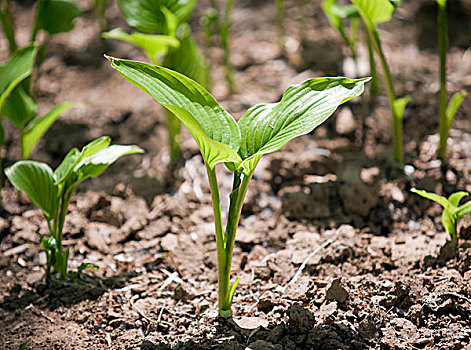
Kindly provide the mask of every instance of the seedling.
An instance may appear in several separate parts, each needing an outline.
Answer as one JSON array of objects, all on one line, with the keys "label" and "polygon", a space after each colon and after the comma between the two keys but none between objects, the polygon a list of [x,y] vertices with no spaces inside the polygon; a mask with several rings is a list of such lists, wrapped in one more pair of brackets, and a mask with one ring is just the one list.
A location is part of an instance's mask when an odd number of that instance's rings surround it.
[{"label": "seedling", "polygon": [[[44,30],[48,35],[41,49],[41,57],[52,35],[70,31],[73,27],[73,20],[82,15],[78,7],[73,1],[65,0],[40,0],[37,6],[31,39],[31,43],[35,42],[37,34],[40,30]],[[10,7],[10,0],[0,0],[0,21],[9,45],[10,52],[13,53],[17,48],[15,36],[14,25]]]},{"label": "seedling", "polygon": [[[200,149],[206,168],[210,187],[214,215],[218,265],[219,295],[219,312],[221,316],[227,317],[231,315],[231,304],[239,278],[230,284],[230,273],[235,237],[247,188],[256,166],[262,155],[279,150],[293,138],[306,134],[325,121],[336,109],[339,105],[361,94],[369,78],[353,80],[345,78],[320,78],[307,80],[300,84],[288,87],[279,103],[260,104],[251,108],[236,122],[200,84],[178,73],[168,69],[139,62],[108,57],[113,67],[126,79],[150,95],[158,102],[177,116],[193,135]],[[223,227],[219,190],[215,167],[219,163],[224,163],[233,174],[233,183],[225,231]]]},{"label": "seedling", "polygon": [[[17,189],[26,193],[32,203],[41,210],[47,222],[50,237],[41,236],[40,246],[45,249],[47,260],[45,268],[47,278],[49,279],[59,273],[60,279],[65,280],[68,276],[67,264],[68,266],[69,247],[64,251],[62,246],[63,230],[66,215],[71,197],[77,185],[88,178],[99,176],[110,165],[124,155],[144,152],[139,146],[129,145],[110,145],[110,137],[102,137],[88,144],[80,151],[76,148],[71,149],[62,162],[54,171],[46,163],[28,160],[18,161],[4,171],[9,180]],[[71,280],[78,276],[74,273],[70,273]],[[79,271],[90,266],[82,264]]]},{"label": "seedling", "polygon": [[230,46],[229,42],[230,36],[230,30],[231,24],[230,17],[234,4],[234,0],[225,0],[223,15],[221,19],[218,1],[214,0],[211,0],[211,9],[205,12],[201,18],[199,23],[203,26],[205,33],[205,38],[206,52],[212,44],[212,38],[214,34],[218,35],[220,40],[221,46],[224,51],[224,61],[226,72],[226,77],[227,83],[230,93],[234,92],[233,79],[233,69],[230,63]]},{"label": "seedling", "polygon": [[360,15],[365,26],[366,32],[374,50],[380,59],[386,83],[389,102],[392,117],[393,135],[393,153],[394,161],[398,163],[402,163],[404,158],[403,149],[403,137],[402,133],[403,125],[403,114],[406,106],[411,97],[397,98],[395,92],[392,78],[388,64],[381,45],[380,34],[377,28],[377,24],[389,21],[397,5],[397,1],[383,0],[351,0],[357,7]]},{"label": "seedling", "polygon": [[[25,159],[29,158],[35,146],[44,134],[65,109],[69,108],[73,105],[69,103],[64,103],[57,106],[44,115],[36,117],[36,112],[37,104],[29,92],[28,78],[31,74],[38,47],[35,45],[30,45],[15,52],[9,61],[0,66],[0,79],[6,83],[5,86],[0,86],[0,91],[5,91],[2,95],[0,106],[0,115],[4,115],[20,130],[21,155],[21,159]],[[8,88],[7,83],[12,80],[17,82]],[[19,74],[20,80],[14,80],[15,74]],[[3,143],[3,138],[0,138],[0,147]],[[0,133],[4,133],[1,129]]]},{"label": "seedling", "polygon": [[[324,0],[321,5],[324,12],[331,26],[338,30],[344,42],[350,51],[351,56],[354,62],[357,76],[358,76],[358,67],[356,47],[358,40],[359,18],[359,14],[356,6],[352,4],[348,5],[339,5],[336,0]],[[346,30],[344,22],[345,20],[349,20],[350,28],[349,32]],[[372,74],[372,81],[370,85],[372,85],[376,77]]]},{"label": "seedling", "polygon": [[448,0],[436,0],[438,7],[438,40],[440,64],[440,112],[439,128],[440,138],[438,150],[438,157],[444,161],[446,160],[447,141],[449,136],[449,130],[455,115],[462,102],[467,95],[466,91],[463,91],[455,93],[450,100],[449,104],[447,106],[446,71],[446,57],[448,46],[448,36],[446,6]]},{"label": "seedling", "polygon": [[470,193],[462,191],[454,193],[447,199],[445,197],[432,193],[412,188],[411,191],[418,194],[423,197],[429,199],[438,203],[443,207],[442,218],[442,224],[445,229],[447,233],[449,233],[452,240],[456,240],[459,238],[457,231],[457,225],[461,217],[471,213],[471,200],[459,206],[460,200]]},{"label": "seedling", "polygon": [[[13,90],[25,79],[31,74],[33,68],[34,60],[37,48],[34,46],[29,46],[15,52],[9,60],[0,66],[0,175],[0,191],[3,186],[3,173],[2,166],[1,149],[4,143],[4,137],[5,135],[2,123],[2,111],[6,101]],[[1,201],[1,194],[0,196],[0,203]]]},{"label": "seedling", "polygon": [[[148,2],[129,0],[118,0],[123,15],[128,25],[139,31],[130,34],[119,28],[103,34],[103,38],[115,39],[131,43],[139,47],[144,51],[151,63],[168,67],[188,76],[206,86],[209,84],[209,73],[202,56],[194,39],[191,34],[191,29],[187,22],[191,15],[196,4],[196,0],[183,1],[185,0],[170,1],[152,0]],[[171,113],[167,113],[167,128],[169,137],[170,159],[172,164],[176,164],[180,156],[180,134],[181,124]]]}]

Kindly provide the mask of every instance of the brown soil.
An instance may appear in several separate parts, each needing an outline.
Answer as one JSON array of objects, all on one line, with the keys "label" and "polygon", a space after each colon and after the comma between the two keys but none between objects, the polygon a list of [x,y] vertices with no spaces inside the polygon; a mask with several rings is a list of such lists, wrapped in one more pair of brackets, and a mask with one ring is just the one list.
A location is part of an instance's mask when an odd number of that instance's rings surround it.
[{"label": "brown soil", "polygon": [[[2,190],[4,208],[0,209],[0,336],[2,349],[17,349],[26,340],[31,349],[471,349],[471,241],[450,242],[440,223],[440,207],[409,192],[412,186],[448,195],[457,190],[471,191],[471,98],[467,98],[457,114],[451,132],[448,165],[436,160],[438,109],[438,59],[433,39],[434,10],[424,1],[405,1],[393,20],[380,28],[399,96],[413,96],[404,119],[406,167],[396,167],[391,160],[391,131],[386,96],[377,97],[376,106],[366,114],[359,100],[343,106],[329,122],[314,133],[295,140],[279,152],[263,158],[250,186],[236,243],[232,273],[242,278],[234,299],[234,318],[227,320],[217,318],[217,281],[215,244],[209,190],[201,158],[189,132],[184,133],[184,160],[176,175],[177,183],[170,183],[164,114],[155,102],[119,77],[101,56],[105,53],[120,57],[144,60],[143,53],[129,45],[98,39],[99,26],[91,14],[91,1],[78,2],[84,13],[72,32],[53,37],[36,85],[42,111],[64,101],[81,103],[63,115],[48,133],[32,158],[57,165],[67,150],[102,135],[110,135],[116,143],[137,143],[148,152],[121,160],[103,175],[80,186],[70,205],[64,245],[70,248],[71,269],[86,261],[100,266],[97,272],[88,272],[76,283],[58,282],[46,285],[41,264],[43,257],[35,231],[48,232],[40,212],[8,185]],[[313,76],[348,74],[349,68],[343,57],[347,54],[336,31],[329,27],[316,0],[301,12],[297,1],[287,1],[286,54],[279,50],[275,8],[272,1],[238,1],[233,12],[232,47],[236,92],[230,96],[225,84],[221,50],[214,46],[210,51],[214,95],[236,117],[254,103],[276,101],[287,86]],[[459,2],[452,2],[457,15],[449,20],[452,26],[448,65],[449,91],[470,90],[469,20]],[[20,44],[26,44],[33,9],[13,2]],[[3,155],[7,166],[19,157],[15,129],[5,121],[7,139]],[[115,1],[106,12],[110,28],[124,25]],[[222,167],[219,172],[225,207],[232,180]],[[305,43],[299,42],[299,20],[302,12],[306,18]],[[0,36],[0,60],[7,59],[7,41]],[[360,71],[365,71],[366,49],[360,45]],[[471,220],[463,220],[461,231],[469,240]],[[195,19],[194,28],[199,41],[203,37]],[[196,14],[201,14],[208,4],[199,3]]]}]

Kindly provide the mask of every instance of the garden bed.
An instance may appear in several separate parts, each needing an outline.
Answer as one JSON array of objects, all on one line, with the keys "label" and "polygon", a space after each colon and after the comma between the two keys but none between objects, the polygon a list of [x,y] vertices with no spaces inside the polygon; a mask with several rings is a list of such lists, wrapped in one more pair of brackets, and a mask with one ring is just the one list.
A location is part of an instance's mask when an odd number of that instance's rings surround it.
[{"label": "garden bed", "polygon": [[[146,60],[141,51],[121,42],[99,40],[99,27],[89,11],[90,3],[78,2],[85,13],[70,33],[57,35],[51,43],[41,70],[37,96],[44,111],[63,101],[83,103],[66,112],[48,132],[32,158],[57,166],[68,150],[103,135],[110,135],[115,143],[140,145],[147,153],[121,160],[106,175],[82,184],[72,199],[65,227],[65,246],[70,248],[70,266],[76,268],[83,260],[100,266],[97,272],[88,272],[76,283],[61,282],[46,286],[37,231],[48,232],[40,211],[8,185],[2,191],[4,208],[0,210],[0,285],[0,336],[4,349],[16,349],[27,340],[29,349],[321,349],[469,349],[471,342],[471,220],[461,222],[462,240],[451,244],[441,224],[441,208],[409,191],[413,187],[448,195],[458,190],[471,192],[471,98],[465,99],[451,128],[448,165],[436,159],[438,112],[438,55],[422,40],[429,29],[425,21],[436,17],[424,1],[404,2],[393,20],[380,28],[399,96],[409,95],[413,98],[404,115],[405,167],[392,163],[390,118],[385,96],[378,96],[374,109],[365,116],[360,98],[339,108],[334,117],[313,133],[295,140],[281,151],[262,158],[250,186],[236,239],[233,270],[241,279],[234,298],[234,317],[226,320],[217,317],[216,245],[209,187],[199,151],[187,130],[183,136],[184,158],[175,177],[170,175],[163,109],[112,70],[102,53],[118,57]],[[224,79],[223,54],[217,47],[210,50],[213,94],[232,115],[239,116],[254,103],[278,101],[286,87],[310,77],[342,74],[343,44],[337,32],[329,26],[317,1],[307,7],[310,15],[303,47],[298,42],[300,9],[296,1],[287,1],[286,52],[279,50],[275,8],[271,1],[239,1],[234,5],[232,35],[232,59],[235,70],[235,94],[229,95]],[[471,90],[470,37],[452,36],[448,67],[449,91]],[[5,167],[19,158],[15,128],[6,122]],[[29,33],[28,22],[33,9],[14,4],[20,42]],[[110,28],[125,25],[114,1],[107,12]],[[224,204],[231,187],[230,173],[218,168]],[[7,42],[0,36],[0,61],[7,60]],[[366,48],[360,48],[360,69],[366,59]],[[202,13],[206,2],[200,2],[194,17]],[[194,25],[198,41],[203,42],[196,20]],[[329,51],[329,60],[319,60],[318,55]]]}]

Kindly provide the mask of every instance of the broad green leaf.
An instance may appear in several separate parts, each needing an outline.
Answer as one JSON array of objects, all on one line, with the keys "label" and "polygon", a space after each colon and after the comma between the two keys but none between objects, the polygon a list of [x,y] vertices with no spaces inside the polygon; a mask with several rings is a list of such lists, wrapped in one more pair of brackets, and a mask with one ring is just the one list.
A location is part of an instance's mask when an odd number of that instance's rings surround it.
[{"label": "broad green leaf", "polygon": [[80,159],[85,159],[83,158],[88,157],[106,148],[110,145],[112,139],[108,136],[103,136],[89,143],[85,146],[82,149]]},{"label": "broad green leaf", "polygon": [[25,128],[26,124],[32,120],[35,116],[37,107],[37,103],[30,95],[27,91],[25,87],[26,84],[22,83],[15,88],[11,93],[6,102],[2,110],[2,112],[21,132]]},{"label": "broad green leaf", "polygon": [[326,120],[336,109],[339,105],[361,94],[364,89],[364,85],[370,78],[353,80],[346,78],[318,78],[307,80],[300,84],[289,87],[285,92],[280,102],[276,103],[262,104],[253,107],[246,112],[238,122],[241,132],[241,145],[239,153],[244,162],[243,166],[246,170],[250,169],[248,161],[253,157],[259,157],[264,154],[277,151],[294,138],[308,133]]},{"label": "broad green leaf", "polygon": [[227,162],[240,163],[240,158],[237,152],[240,146],[240,132],[237,124],[231,115],[227,113],[205,89],[197,83],[181,74],[165,68],[139,62],[119,59],[108,57],[113,67],[125,78],[148,94],[177,116],[193,135],[199,147],[207,165],[212,169],[219,162]]},{"label": "broad green leaf", "polygon": [[459,207],[456,213],[456,215],[459,219],[460,218],[463,216],[471,213],[471,201],[468,201],[468,202]]},{"label": "broad green leaf", "polygon": [[438,203],[443,207],[446,208],[448,205],[448,201],[445,197],[437,195],[437,194],[414,188],[412,188],[411,191],[412,192],[416,193],[421,196],[425,198],[429,199]]},{"label": "broad green leaf", "polygon": [[53,171],[48,165],[40,162],[27,160],[17,162],[5,170],[5,173],[10,182],[19,190],[25,192],[33,204],[40,208],[48,220],[54,218],[57,212],[57,205],[58,201],[57,194],[57,186],[54,185]]},{"label": "broad green leaf", "polygon": [[22,134],[22,140],[21,138],[22,146],[22,159],[28,159],[37,143],[49,128],[57,119],[63,111],[71,107],[74,104],[68,103],[62,103],[54,108],[44,115],[33,119],[30,123],[28,123]]},{"label": "broad green leaf", "polygon": [[101,34],[104,38],[113,39],[129,42],[141,48],[146,54],[151,62],[155,64],[162,64],[162,59],[167,53],[170,48],[177,48],[180,44],[179,40],[174,37],[166,35],[161,35],[137,33],[128,34],[123,29],[116,28],[109,32]]},{"label": "broad green leaf", "polygon": [[463,91],[455,93],[450,100],[447,106],[445,114],[446,116],[448,129],[450,128],[455,115],[457,111],[464,99],[467,95],[467,92],[463,90]]},{"label": "broad green leaf", "polygon": [[119,0],[118,2],[124,17],[128,25],[144,33],[155,33],[168,34],[167,29],[166,17],[161,8],[167,8],[176,18],[179,24],[186,22],[190,17],[198,0]]},{"label": "broad green leaf", "polygon": [[189,26],[182,25],[179,29],[188,28],[185,32],[181,34],[180,43],[180,47],[174,50],[170,53],[171,57],[168,68],[176,71],[184,75],[197,82],[206,88],[209,86],[209,71],[202,54],[201,53],[197,44],[191,34]]},{"label": "broad green leaf", "polygon": [[30,45],[14,52],[9,60],[4,63],[0,66],[0,111],[2,110],[4,103],[9,95],[20,82],[30,75],[32,71],[37,50],[37,45]]},{"label": "broad green leaf", "polygon": [[408,97],[401,98],[394,100],[393,104],[393,108],[395,117],[400,118],[402,121],[403,117],[403,114],[406,106],[411,99],[411,97],[407,96]]},{"label": "broad green leaf", "polygon": [[452,207],[457,207],[459,206],[459,203],[463,197],[468,196],[469,194],[468,192],[460,191],[461,192],[456,192],[449,196],[448,201]]},{"label": "broad green leaf", "polygon": [[38,7],[36,20],[33,31],[33,39],[39,30],[46,30],[50,35],[71,31],[74,26],[74,19],[81,16],[81,12],[75,2],[67,0],[40,0]]},{"label": "broad green leaf", "polygon": [[95,177],[100,175],[110,165],[123,156],[135,153],[142,153],[145,151],[136,145],[112,145],[81,160],[75,167],[73,171],[77,174],[77,184],[90,177]]},{"label": "broad green leaf", "polygon": [[386,22],[390,20],[395,9],[395,6],[388,0],[351,0],[357,7],[359,12],[365,23],[371,30],[375,30],[376,24]]}]

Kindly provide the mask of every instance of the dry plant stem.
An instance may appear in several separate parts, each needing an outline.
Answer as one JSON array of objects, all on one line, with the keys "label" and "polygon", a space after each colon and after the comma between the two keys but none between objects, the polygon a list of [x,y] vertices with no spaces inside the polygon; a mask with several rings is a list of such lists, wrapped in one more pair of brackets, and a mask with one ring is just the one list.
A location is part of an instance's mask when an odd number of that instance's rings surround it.
[{"label": "dry plant stem", "polygon": [[373,44],[373,46],[380,59],[383,70],[386,85],[390,108],[392,116],[393,136],[393,156],[396,163],[403,164],[403,140],[402,131],[403,127],[402,116],[397,114],[396,110],[394,107],[394,102],[396,99],[396,95],[394,89],[392,78],[386,59],[383,52],[380,40],[379,34],[376,30],[374,31],[367,29],[368,33]]},{"label": "dry plant stem", "polygon": [[219,312],[222,317],[230,317],[232,313],[231,307],[233,296],[240,278],[238,278],[230,285],[230,275],[235,238],[243,204],[249,183],[252,176],[253,172],[248,175],[242,175],[236,172],[234,174],[233,188],[230,197],[230,202],[225,233],[223,230],[219,192],[215,170],[206,166],[211,192],[215,223],[218,266],[218,294]]},{"label": "dry plant stem", "polygon": [[448,123],[446,115],[447,101],[446,78],[446,54],[448,46],[447,24],[446,11],[446,3],[442,6],[438,4],[438,42],[439,48],[440,70],[440,95],[439,99],[440,103],[439,110],[440,116],[439,127],[440,138],[438,152],[438,157],[444,161],[446,160],[447,141],[449,133]]}]

